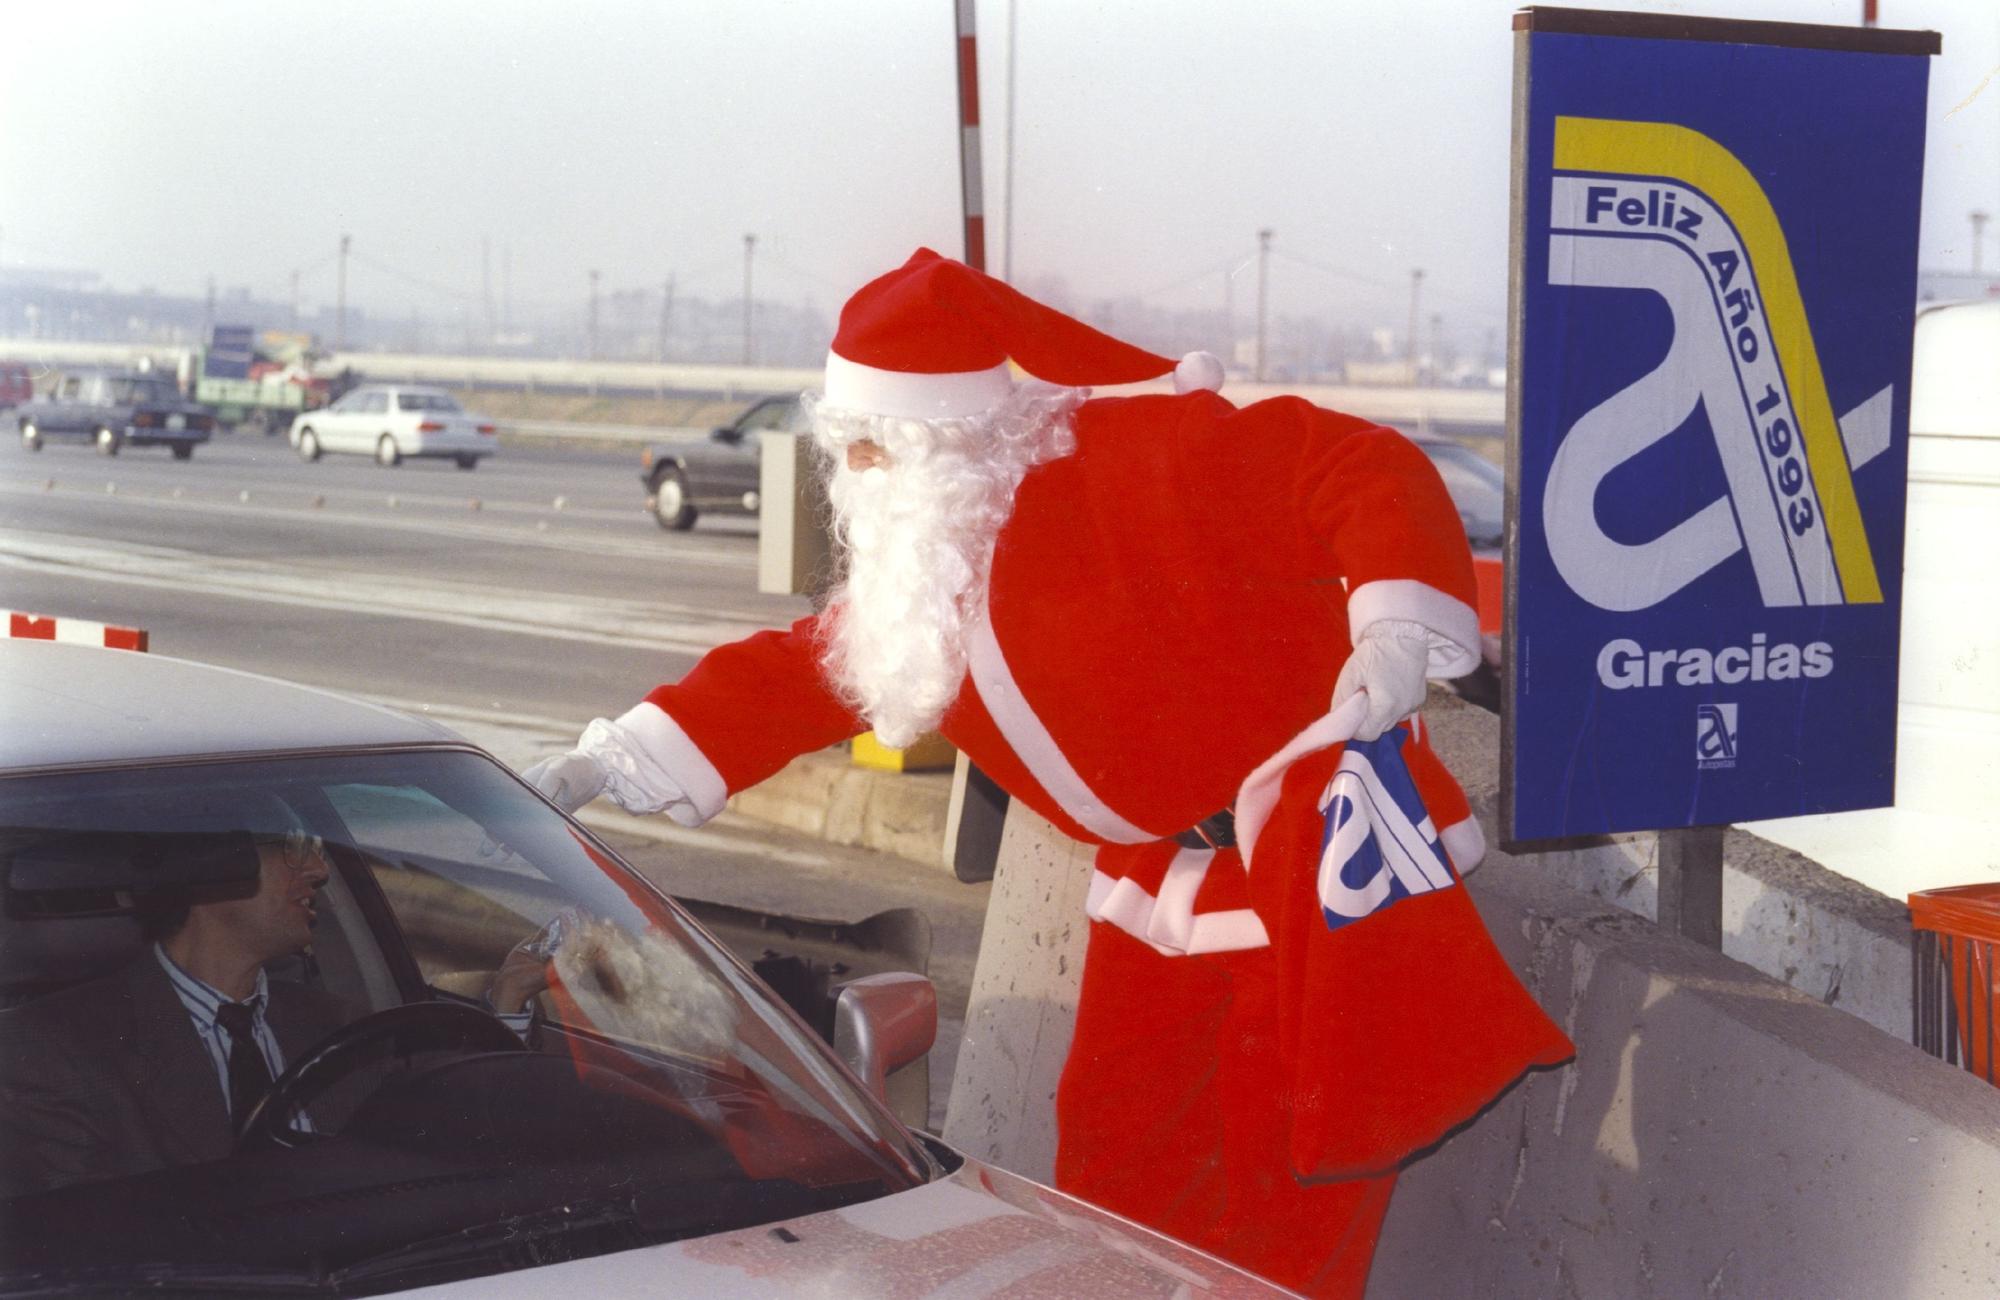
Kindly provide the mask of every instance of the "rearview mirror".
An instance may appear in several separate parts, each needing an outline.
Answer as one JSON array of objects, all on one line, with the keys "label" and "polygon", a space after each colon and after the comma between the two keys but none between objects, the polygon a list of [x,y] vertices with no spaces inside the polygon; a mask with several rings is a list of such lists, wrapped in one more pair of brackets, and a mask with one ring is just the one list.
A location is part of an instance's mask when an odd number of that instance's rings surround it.
[{"label": "rearview mirror", "polygon": [[73,831],[29,829],[9,832],[13,847],[7,853],[6,885],[11,895],[44,894],[137,893],[189,889],[222,893],[241,887],[254,892],[260,871],[253,835],[246,831],[200,832]]},{"label": "rearview mirror", "polygon": [[743,435],[742,431],[734,426],[721,426],[713,429],[710,436],[712,440],[733,444],[741,441]]}]

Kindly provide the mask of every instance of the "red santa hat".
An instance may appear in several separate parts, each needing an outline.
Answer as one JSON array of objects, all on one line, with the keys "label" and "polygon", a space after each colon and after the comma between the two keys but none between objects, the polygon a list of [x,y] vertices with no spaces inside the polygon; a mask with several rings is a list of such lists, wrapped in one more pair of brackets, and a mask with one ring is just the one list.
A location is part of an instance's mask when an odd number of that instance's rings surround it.
[{"label": "red santa hat", "polygon": [[904,265],[862,287],[846,304],[827,360],[824,403],[827,407],[896,417],[930,419],[974,416],[1003,402],[1014,387],[1009,360],[1037,379],[1069,387],[1138,382],[1174,372],[1178,392],[1221,387],[1222,365],[1211,354],[1196,352],[1177,363],[1120,341],[1021,294],[1006,283],[927,249],[919,249]]}]

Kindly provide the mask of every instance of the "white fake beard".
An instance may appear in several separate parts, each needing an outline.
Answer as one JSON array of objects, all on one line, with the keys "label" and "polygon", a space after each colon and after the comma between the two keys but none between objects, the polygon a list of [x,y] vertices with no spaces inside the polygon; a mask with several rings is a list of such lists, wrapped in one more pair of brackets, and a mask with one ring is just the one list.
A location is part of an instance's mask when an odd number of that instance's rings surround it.
[{"label": "white fake beard", "polygon": [[[1029,467],[1074,449],[1067,414],[1083,398],[1080,392],[1033,387],[979,419],[920,421],[816,412],[815,428],[821,448],[837,458],[829,485],[836,529],[848,552],[848,579],[830,597],[831,633],[821,661],[843,699],[868,721],[883,745],[900,749],[937,726],[958,693],[966,670],[966,630],[984,607],[995,541],[1012,509],[1014,494]],[[844,465],[845,444],[866,437],[888,452],[889,464],[855,472]]]}]

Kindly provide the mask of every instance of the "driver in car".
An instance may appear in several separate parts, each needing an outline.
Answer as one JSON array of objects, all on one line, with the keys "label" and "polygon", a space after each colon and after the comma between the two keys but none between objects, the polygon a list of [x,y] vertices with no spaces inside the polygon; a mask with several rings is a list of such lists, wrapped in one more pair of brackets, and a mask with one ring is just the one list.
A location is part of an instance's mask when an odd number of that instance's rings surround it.
[{"label": "driver in car", "polygon": [[[233,1150],[235,1128],[289,1062],[361,1013],[328,992],[268,977],[266,964],[303,952],[310,944],[321,889],[331,874],[325,847],[282,802],[272,798],[260,823],[285,829],[255,836],[259,886],[248,896],[193,901],[183,896],[147,896],[138,907],[143,936],[151,941],[137,958],[109,975],[0,1014],[0,1193],[15,1195],[223,1158]],[[505,969],[489,995],[492,1006],[519,1029],[526,998],[539,989],[536,970]],[[314,1114],[304,1108],[288,1118],[294,1130],[313,1132]]]}]

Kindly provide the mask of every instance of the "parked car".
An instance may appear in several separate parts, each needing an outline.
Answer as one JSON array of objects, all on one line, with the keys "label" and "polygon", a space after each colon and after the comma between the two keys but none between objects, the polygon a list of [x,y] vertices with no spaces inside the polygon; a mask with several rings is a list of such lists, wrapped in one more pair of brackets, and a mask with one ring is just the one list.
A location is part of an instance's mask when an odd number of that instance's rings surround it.
[{"label": "parked car", "polygon": [[803,432],[807,426],[797,395],[767,397],[754,402],[728,424],[714,429],[704,438],[690,438],[652,445],[643,452],[640,478],[647,491],[647,504],[662,529],[689,530],[702,512],[755,516],[760,506],[760,440],[756,435],[765,431]]},{"label": "parked car", "polygon": [[434,387],[371,384],[354,388],[329,406],[299,415],[292,422],[288,438],[302,460],[316,461],[325,453],[371,454],[379,465],[392,468],[408,458],[444,458],[453,460],[461,470],[474,470],[480,460],[495,453],[497,427],[490,419],[465,411],[451,393]]},{"label": "parked car", "polygon": [[1504,521],[1504,474],[1500,467],[1473,449],[1449,439],[1417,434],[1413,439],[1426,454],[1440,474],[1460,516],[1472,552],[1477,593],[1477,609],[1482,635],[1496,639],[1500,633],[1504,598],[1501,561]]},{"label": "parked car", "polygon": [[191,458],[196,446],[210,439],[215,420],[204,408],[185,400],[170,376],[148,372],[87,371],[63,375],[45,397],[24,402],[14,411],[23,448],[39,452],[50,438],[89,440],[102,455],[115,456],[125,447],[166,446],[177,461]]},{"label": "parked car", "polygon": [[20,363],[0,362],[0,410],[12,409],[32,400],[34,395],[33,379],[28,366]]},{"label": "parked car", "polygon": [[[928,1049],[935,1027],[935,995],[919,975],[876,976],[841,989],[832,1030],[844,1060],[676,903],[484,752],[432,723],[281,681],[148,655],[52,642],[0,641],[0,1003],[0,1034],[17,1060],[93,1060],[22,1042],[24,1024],[63,1038],[100,1027],[62,1019],[81,981],[156,973],[136,916],[177,901],[249,896],[256,887],[260,839],[318,865],[317,901],[287,903],[315,914],[308,953],[265,966],[270,1005],[339,999],[356,1018],[299,1054],[240,1117],[221,1157],[25,1187],[0,1148],[0,1294],[375,1294],[409,1289],[468,1296],[1124,1295],[1280,1295],[1246,1273],[907,1129],[883,1103],[885,1072]],[[198,1050],[191,1101],[156,1046],[149,1068],[99,1079],[100,1091],[163,1123],[183,1122],[217,1076]],[[553,969],[526,1029],[505,1025],[482,1000],[491,975],[524,951]],[[26,1147],[40,1111],[13,1092],[0,1131]],[[191,1028],[167,1014],[148,1033]]]}]

